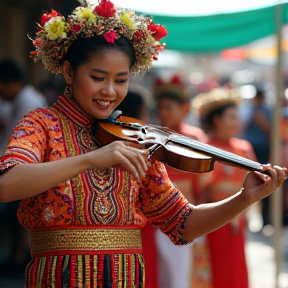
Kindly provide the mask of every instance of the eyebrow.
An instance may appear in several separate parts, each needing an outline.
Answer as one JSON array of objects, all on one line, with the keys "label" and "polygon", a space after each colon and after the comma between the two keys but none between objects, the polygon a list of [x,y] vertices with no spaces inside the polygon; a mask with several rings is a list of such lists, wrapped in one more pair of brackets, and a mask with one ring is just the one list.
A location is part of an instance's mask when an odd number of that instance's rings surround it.
[{"label": "eyebrow", "polygon": [[[100,69],[95,68],[91,70],[94,70],[92,71],[98,72],[104,74],[108,74],[108,72]],[[129,74],[129,72],[125,71],[126,72],[121,72],[117,73],[117,76],[125,76]]]}]

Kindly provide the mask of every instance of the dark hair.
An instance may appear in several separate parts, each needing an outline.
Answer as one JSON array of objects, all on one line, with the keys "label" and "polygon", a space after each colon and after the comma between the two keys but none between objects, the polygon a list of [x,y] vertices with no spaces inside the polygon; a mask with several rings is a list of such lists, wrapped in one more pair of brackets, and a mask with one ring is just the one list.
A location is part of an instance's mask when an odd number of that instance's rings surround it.
[{"label": "dark hair", "polygon": [[63,59],[63,61],[68,60],[71,65],[73,70],[76,71],[80,65],[87,63],[91,57],[96,55],[104,50],[110,50],[115,49],[119,51],[124,52],[128,57],[130,61],[130,69],[135,62],[135,53],[134,49],[132,45],[125,37],[121,37],[115,40],[113,44],[109,44],[102,36],[92,36],[94,37],[83,38],[79,38],[74,41],[68,49],[67,53]]},{"label": "dark hair", "polygon": [[141,109],[145,104],[145,103],[141,95],[137,93],[130,91],[129,90],[125,98],[116,109],[117,110],[121,110],[123,116],[126,116],[138,119],[140,118],[141,110]]},{"label": "dark hair", "polygon": [[207,132],[214,126],[213,121],[214,117],[218,117],[222,116],[227,109],[231,108],[235,108],[237,107],[236,104],[229,103],[229,104],[224,105],[211,110],[212,111],[208,112],[206,116],[202,119],[201,120],[201,125],[204,131]]},{"label": "dark hair", "polygon": [[188,102],[190,100],[182,96],[181,92],[175,91],[164,91],[158,94],[156,93],[155,97],[157,101],[163,99],[168,99],[173,101],[179,104],[183,104]]},{"label": "dark hair", "polygon": [[258,88],[256,88],[256,93],[255,98],[260,99],[264,99],[265,98],[265,94],[263,90],[264,89]]},{"label": "dark hair", "polygon": [[0,61],[0,81],[7,82],[5,83],[18,82],[25,82],[25,79],[23,74],[20,68],[16,62],[10,59],[7,59]]}]

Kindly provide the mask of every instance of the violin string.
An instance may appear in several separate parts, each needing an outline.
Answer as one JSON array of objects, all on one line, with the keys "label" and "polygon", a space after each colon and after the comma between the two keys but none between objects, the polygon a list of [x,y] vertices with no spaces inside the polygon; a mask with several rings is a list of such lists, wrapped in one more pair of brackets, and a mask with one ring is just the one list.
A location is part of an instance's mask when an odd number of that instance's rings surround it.
[{"label": "violin string", "polygon": [[224,151],[218,148],[210,146],[210,145],[199,142],[188,137],[180,137],[183,139],[177,139],[171,135],[171,139],[172,137],[174,141],[180,144],[185,144],[192,148],[196,149],[201,152],[207,152],[212,155],[221,158],[225,160],[228,160],[229,158],[233,161],[241,165],[251,167],[249,168],[257,169],[261,169],[262,167],[259,163],[234,154],[229,152]]}]

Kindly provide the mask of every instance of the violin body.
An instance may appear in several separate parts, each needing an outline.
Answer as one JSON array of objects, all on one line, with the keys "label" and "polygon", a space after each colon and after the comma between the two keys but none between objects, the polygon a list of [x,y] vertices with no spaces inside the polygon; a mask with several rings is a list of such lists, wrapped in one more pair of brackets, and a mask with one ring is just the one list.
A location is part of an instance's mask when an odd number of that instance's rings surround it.
[{"label": "violin body", "polygon": [[117,140],[128,141],[134,146],[140,149],[148,149],[150,153],[149,156],[153,156],[157,160],[172,167],[182,171],[198,173],[204,173],[212,171],[216,160],[225,164],[235,166],[250,171],[257,171],[262,172],[263,168],[261,164],[239,156],[234,154],[198,141],[178,133],[168,128],[155,125],[146,124],[143,122],[133,118],[120,115],[122,111],[114,111],[114,117],[99,122],[96,131],[96,137],[102,145],[106,145]]},{"label": "violin body", "polygon": [[[117,120],[127,123],[137,123],[143,126],[143,128],[139,130],[131,127],[127,127],[113,124],[113,123],[99,121],[98,128],[96,131],[96,137],[101,144],[105,145],[117,140],[122,140],[131,142],[136,146],[142,149],[148,149],[155,144],[159,144],[159,148],[154,151],[153,156],[155,159],[172,167],[186,172],[203,173],[209,172],[213,170],[215,161],[212,157],[196,152],[189,147],[186,147],[180,144],[169,141],[169,135],[174,134],[178,134],[167,128],[161,127],[154,125],[146,125],[145,123],[130,117],[120,116]],[[145,129],[145,133],[141,130]]]}]

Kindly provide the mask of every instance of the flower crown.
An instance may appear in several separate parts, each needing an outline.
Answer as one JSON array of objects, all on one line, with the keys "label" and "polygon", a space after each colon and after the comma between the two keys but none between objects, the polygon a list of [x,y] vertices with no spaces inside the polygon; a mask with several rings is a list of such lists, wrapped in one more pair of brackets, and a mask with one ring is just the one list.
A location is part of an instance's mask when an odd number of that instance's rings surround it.
[{"label": "flower crown", "polygon": [[185,84],[181,76],[177,74],[176,74],[167,82],[160,78],[156,78],[154,85],[154,96],[156,99],[166,95],[167,97],[167,94],[175,96],[173,98],[180,100],[181,102],[185,102],[189,101],[190,96],[190,92],[186,85]]},{"label": "flower crown", "polygon": [[236,88],[220,87],[222,88],[216,88],[207,93],[199,94],[191,101],[191,107],[194,111],[201,119],[205,119],[205,118],[211,111],[229,104],[236,105],[237,105],[241,102],[241,98]]},{"label": "flower crown", "polygon": [[91,4],[86,0],[81,0],[82,5],[76,8],[66,19],[58,12],[53,10],[49,13],[47,12],[42,15],[36,34],[36,38],[32,40],[36,50],[31,52],[30,55],[34,62],[41,61],[46,69],[56,74],[62,72],[62,60],[71,44],[78,38],[86,38],[94,36],[103,36],[109,44],[113,44],[115,40],[123,36],[133,45],[135,53],[136,60],[131,69],[131,74],[136,74],[140,72],[144,72],[151,67],[153,60],[157,60],[157,54],[164,49],[165,45],[160,43],[159,40],[167,35],[167,31],[164,26],[154,24],[151,18],[143,15],[137,15],[132,11],[118,7],[108,0],[101,0],[97,6],[93,9]]}]

